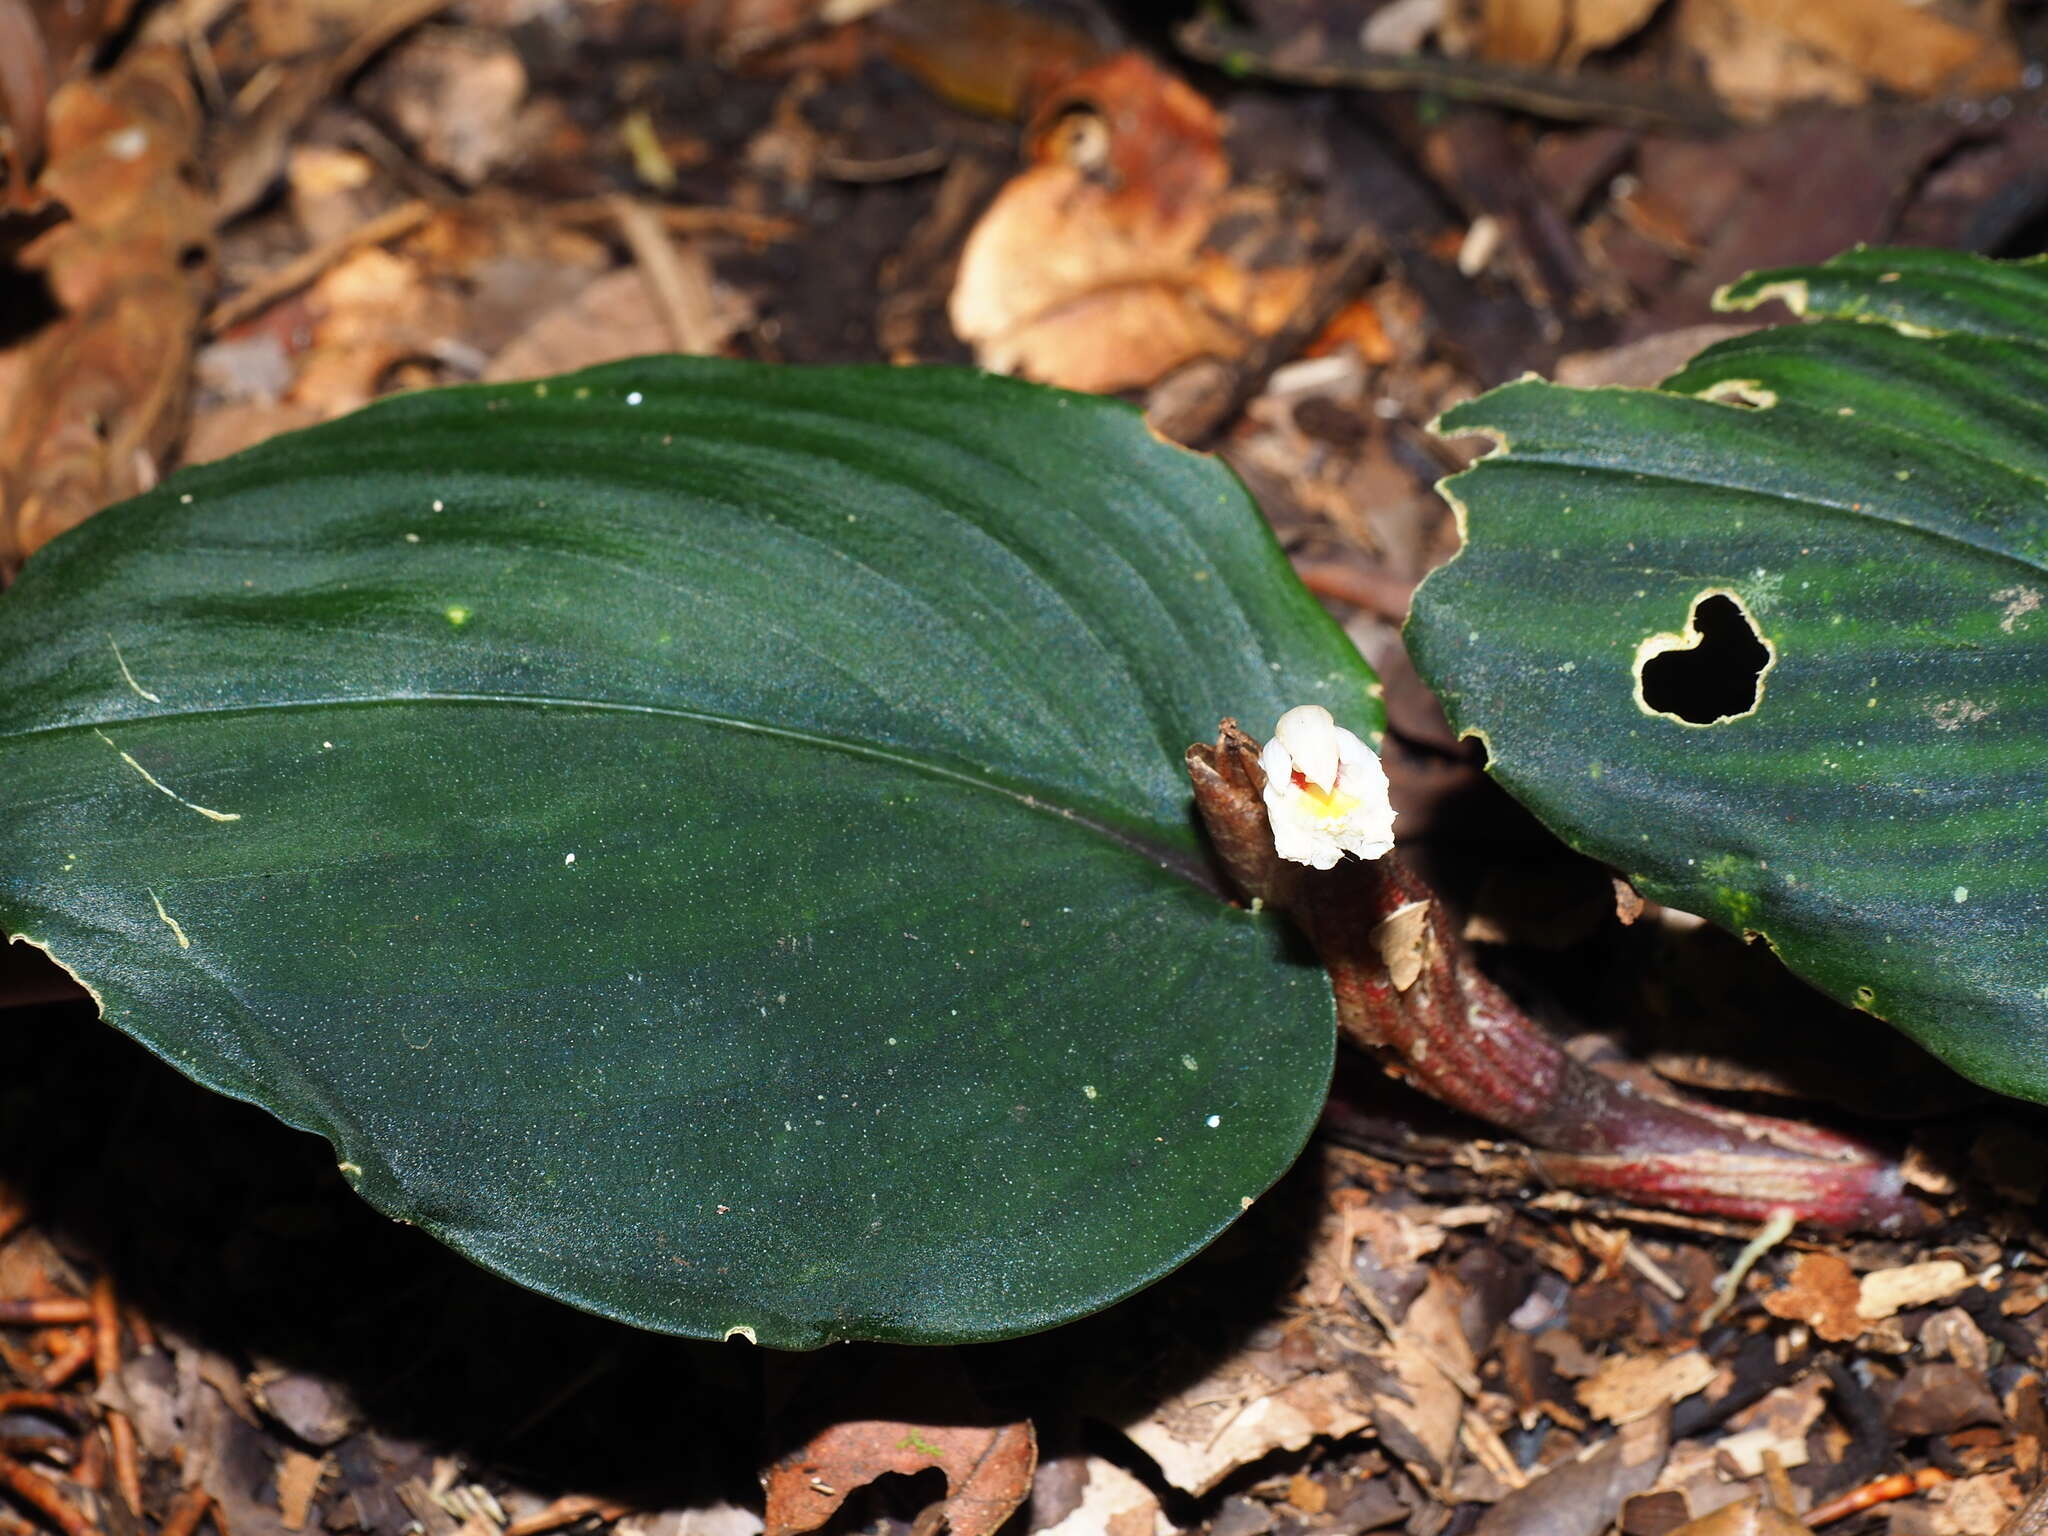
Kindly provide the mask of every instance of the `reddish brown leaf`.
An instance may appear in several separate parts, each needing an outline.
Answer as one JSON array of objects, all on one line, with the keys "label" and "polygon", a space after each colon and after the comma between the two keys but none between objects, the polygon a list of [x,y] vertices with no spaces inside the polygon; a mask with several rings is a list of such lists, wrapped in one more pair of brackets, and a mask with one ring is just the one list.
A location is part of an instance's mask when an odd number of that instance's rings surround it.
[{"label": "reddish brown leaf", "polygon": [[1866,1325],[1857,1313],[1861,1287],[1847,1262],[1829,1252],[1802,1255],[1787,1285],[1763,1298],[1764,1309],[1776,1316],[1808,1324],[1822,1339],[1836,1343],[1858,1337]]},{"label": "reddish brown leaf", "polygon": [[1037,1463],[1035,1433],[1030,1422],[993,1422],[958,1366],[936,1361],[924,1368],[874,1380],[863,1379],[816,1410],[820,1428],[803,1445],[776,1460],[766,1473],[766,1536],[799,1536],[824,1524],[855,1490],[888,1473],[914,1474],[936,1467],[947,1480],[947,1496],[920,1515],[912,1536],[929,1536],[943,1525],[954,1536],[991,1536],[1028,1496]]}]

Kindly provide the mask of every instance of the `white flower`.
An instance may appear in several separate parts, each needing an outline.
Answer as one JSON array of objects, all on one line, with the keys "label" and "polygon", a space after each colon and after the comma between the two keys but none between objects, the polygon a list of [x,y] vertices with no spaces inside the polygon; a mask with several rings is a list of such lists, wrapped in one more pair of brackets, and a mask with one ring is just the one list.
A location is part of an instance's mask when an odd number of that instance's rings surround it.
[{"label": "white flower", "polygon": [[1276,724],[1274,736],[1259,758],[1267,779],[1263,794],[1279,857],[1321,869],[1333,868],[1347,852],[1371,861],[1392,849],[1394,814],[1388,795],[1388,782],[1376,755],[1357,735],[1336,725],[1328,710],[1314,704],[1289,709]]}]

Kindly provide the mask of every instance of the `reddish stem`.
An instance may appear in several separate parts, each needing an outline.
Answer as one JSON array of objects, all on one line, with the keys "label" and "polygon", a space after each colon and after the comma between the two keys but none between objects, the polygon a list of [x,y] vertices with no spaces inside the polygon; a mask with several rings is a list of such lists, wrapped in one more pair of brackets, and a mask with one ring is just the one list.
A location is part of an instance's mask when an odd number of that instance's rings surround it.
[{"label": "reddish stem", "polygon": [[1810,1227],[1902,1233],[1927,1227],[1934,1213],[1908,1193],[1895,1162],[1861,1142],[1790,1121],[1742,1114],[1681,1096],[1662,1082],[1601,1072],[1572,1056],[1485,974],[1432,891],[1397,850],[1380,860],[1319,872],[1281,864],[1271,852],[1255,744],[1227,720],[1216,746],[1189,749],[1189,769],[1200,808],[1227,870],[1246,895],[1289,912],[1314,942],[1332,980],[1341,1031],[1414,1086],[1458,1110],[1505,1128],[1536,1147],[1535,1166],[1552,1182],[1697,1214],[1760,1221],[1785,1208]]}]

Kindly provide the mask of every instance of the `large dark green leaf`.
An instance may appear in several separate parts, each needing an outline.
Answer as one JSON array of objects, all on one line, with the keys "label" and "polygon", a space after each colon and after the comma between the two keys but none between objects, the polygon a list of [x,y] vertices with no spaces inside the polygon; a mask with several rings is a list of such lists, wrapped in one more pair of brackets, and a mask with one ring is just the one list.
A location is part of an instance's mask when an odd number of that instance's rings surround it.
[{"label": "large dark green leaf", "polygon": [[[1729,292],[1733,307],[1782,297],[1807,314],[1846,317],[1760,331],[1714,347],[1657,391],[1573,391],[1528,381],[1449,411],[1441,429],[1493,433],[1505,449],[1445,485],[1467,521],[1467,550],[1423,587],[1409,632],[1419,661],[1462,729],[1486,737],[1498,777],[1572,842],[1623,869],[1649,893],[1769,940],[1791,966],[1830,994],[1901,1026],[1969,1075],[2011,1093],[2048,1100],[2048,454],[2048,263],[2003,264],[1938,252],[1858,251],[1817,269],[1757,274]],[[1638,694],[1645,651],[1686,645],[1689,619],[1716,592],[1727,641],[1755,631],[1771,653],[1754,708],[1690,724]]]},{"label": "large dark green leaf", "polygon": [[1229,712],[1260,728],[1304,699],[1370,724],[1370,674],[1294,579],[1241,489],[1220,466],[1162,444],[1127,407],[966,374],[891,370],[797,371],[655,358],[540,384],[415,395],[182,476],[53,544],[0,603],[0,924],[46,947],[99,993],[106,1016],[199,1079],[330,1138],[361,1193],[496,1270],[580,1305],[657,1329],[802,1347],[845,1336],[917,1341],[1014,1335],[1102,1307],[1197,1251],[1289,1165],[1317,1114],[1334,1044],[1327,985],[1270,920],[1227,907],[1208,886],[1179,757]]}]

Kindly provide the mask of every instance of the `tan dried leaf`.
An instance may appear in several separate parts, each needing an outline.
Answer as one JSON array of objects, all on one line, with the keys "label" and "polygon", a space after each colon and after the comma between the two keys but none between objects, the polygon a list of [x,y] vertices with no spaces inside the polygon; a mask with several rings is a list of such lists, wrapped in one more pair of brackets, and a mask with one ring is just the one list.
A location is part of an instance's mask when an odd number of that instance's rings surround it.
[{"label": "tan dried leaf", "polygon": [[1639,1419],[1705,1388],[1718,1375],[1718,1368],[1696,1348],[1667,1355],[1651,1354],[1617,1357],[1606,1362],[1594,1376],[1577,1389],[1581,1403],[1595,1416],[1619,1425]]},{"label": "tan dried leaf", "polygon": [[1572,9],[1569,38],[1561,60],[1566,67],[1574,67],[1587,56],[1625,40],[1643,27],[1662,4],[1664,0],[1575,0]]},{"label": "tan dried leaf", "polygon": [[1891,1317],[1901,1311],[1939,1301],[1968,1288],[1974,1280],[1962,1263],[1944,1258],[1873,1272],[1862,1277],[1856,1308],[1857,1316],[1868,1323]]},{"label": "tan dried leaf", "polygon": [[320,1483],[332,1468],[326,1459],[288,1448],[283,1452],[274,1472],[280,1522],[287,1530],[298,1531],[306,1526]]}]

